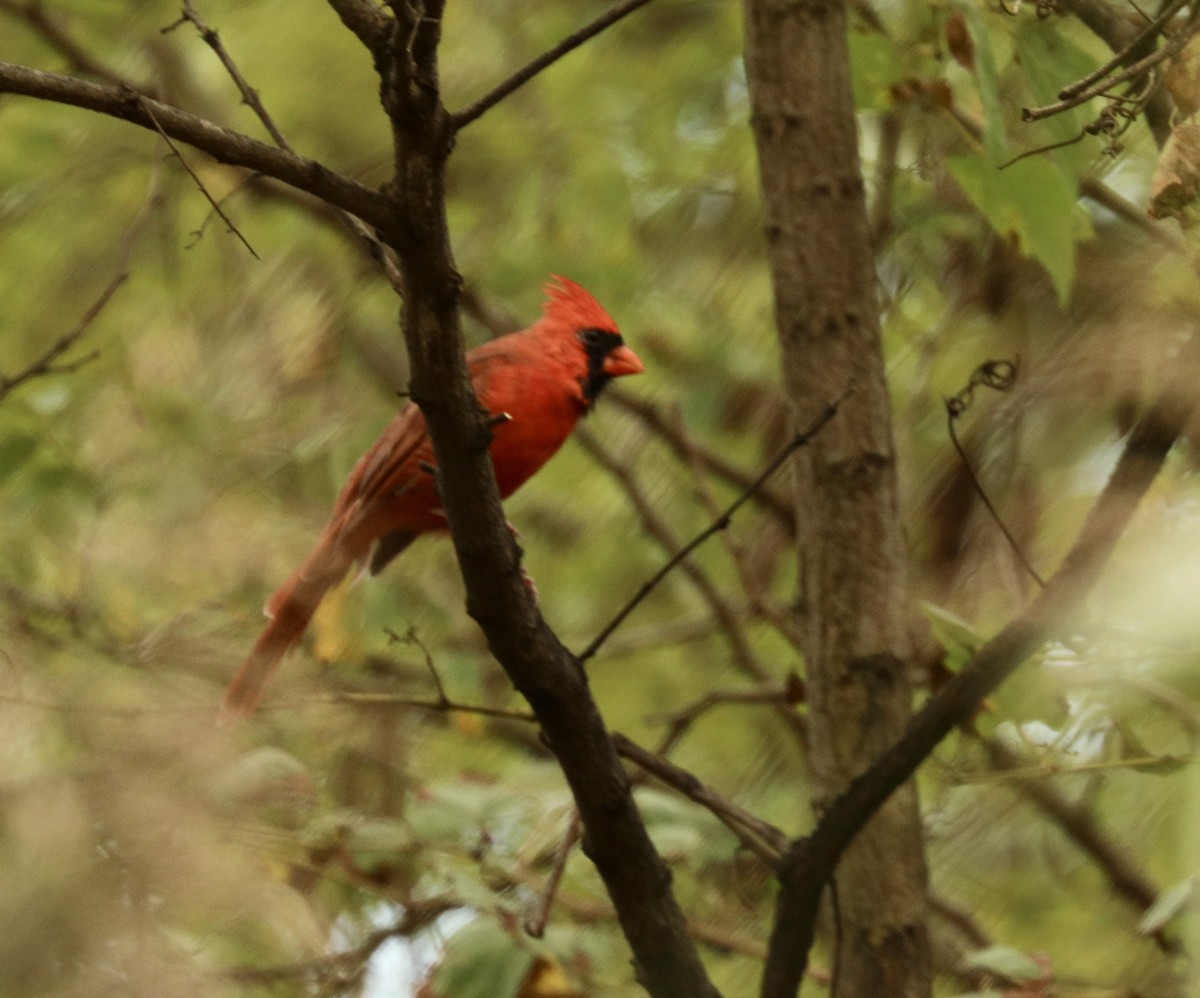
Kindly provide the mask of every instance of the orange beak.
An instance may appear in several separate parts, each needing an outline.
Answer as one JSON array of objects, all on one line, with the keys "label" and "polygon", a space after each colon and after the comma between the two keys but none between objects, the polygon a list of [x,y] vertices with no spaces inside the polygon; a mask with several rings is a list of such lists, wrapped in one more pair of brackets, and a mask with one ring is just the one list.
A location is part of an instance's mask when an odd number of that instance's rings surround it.
[{"label": "orange beak", "polygon": [[603,373],[611,377],[616,377],[644,372],[644,365],[637,356],[628,346],[620,345],[608,353],[605,358],[602,367]]}]

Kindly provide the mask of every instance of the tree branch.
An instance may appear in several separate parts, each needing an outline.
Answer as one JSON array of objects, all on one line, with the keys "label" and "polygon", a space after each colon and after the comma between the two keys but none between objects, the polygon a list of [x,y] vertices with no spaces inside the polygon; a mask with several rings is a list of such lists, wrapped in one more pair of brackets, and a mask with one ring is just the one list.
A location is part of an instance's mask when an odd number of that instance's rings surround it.
[{"label": "tree branch", "polygon": [[580,661],[585,661],[596,653],[601,645],[624,620],[675,567],[686,560],[689,555],[714,534],[727,528],[734,513],[755,495],[796,450],[807,445],[836,414],[845,394],[840,398],[826,404],[824,410],[807,426],[796,433],[737,498],[709,526],[672,555],[668,562],[643,585],[635,595],[615,616],[579,656]]},{"label": "tree branch", "polygon": [[639,8],[647,4],[650,0],[625,0],[583,28],[573,33],[532,61],[467,108],[454,114],[452,118],[453,128],[460,130],[473,122],[505,98],[564,56]]},{"label": "tree branch", "polygon": [[337,14],[344,25],[373,53],[382,45],[391,21],[376,5],[366,0],[328,0],[330,6]]},{"label": "tree branch", "polygon": [[1030,606],[990,641],[920,710],[896,745],[850,784],[828,807],[811,836],[796,841],[780,868],[781,891],[762,991],[764,998],[795,995],[804,971],[812,942],[821,894],[844,851],[866,822],[950,731],[973,716],[982,701],[1038,647],[1068,626],[1095,583],[1110,554],[1195,409],[1194,386],[1200,366],[1200,336],[1192,336],[1177,365],[1177,376],[1141,419],[1129,436],[1119,461],[1064,562]]},{"label": "tree branch", "polygon": [[[611,385],[607,391],[606,401],[616,405],[636,418],[664,442],[681,460],[688,460],[693,453],[689,444],[679,433],[679,428],[673,425],[656,405],[623,391],[620,385]],[[743,490],[749,489],[754,479],[753,473],[744,470],[714,451],[698,449],[707,468],[723,480]],[[795,531],[795,512],[786,496],[780,491],[766,484],[754,493],[754,501],[766,509],[791,532]]]},{"label": "tree branch", "polygon": [[746,848],[753,852],[768,866],[775,867],[789,844],[786,835],[779,829],[735,804],[702,782],[693,774],[665,758],[646,749],[619,733],[614,733],[612,737],[618,753],[689,799],[705,808],[734,833]]},{"label": "tree branch", "polygon": [[255,170],[317,196],[375,226],[386,224],[391,205],[382,194],[347,178],[313,160],[287,152],[225,128],[190,113],[122,87],[104,85],[0,61],[0,92],[26,96],[95,111],[156,132],[155,121],[165,134],[206,152],[219,162]]},{"label": "tree branch", "polygon": [[99,62],[69,32],[59,19],[38,0],[0,0],[0,9],[25,22],[41,39],[62,56],[73,70],[117,86],[136,87],[132,81]]},{"label": "tree branch", "polygon": [[709,980],[670,886],[671,873],[652,843],[632,797],[630,779],[615,750],[581,666],[543,620],[522,577],[518,549],[506,523],[489,454],[490,431],[467,374],[458,306],[461,284],[450,245],[445,205],[445,171],[454,138],[454,126],[440,98],[438,56],[442,0],[413,5],[391,0],[395,21],[375,56],[382,83],[381,100],[392,124],[395,174],[387,189],[393,209],[380,226],[381,235],[397,254],[404,300],[402,326],[412,366],[411,395],[425,416],[437,459],[440,493],[467,593],[467,609],[483,631],[493,654],[534,711],[572,791],[584,826],[583,848],[601,875],[633,953],[637,978],[655,998],[716,998],[718,993]]}]

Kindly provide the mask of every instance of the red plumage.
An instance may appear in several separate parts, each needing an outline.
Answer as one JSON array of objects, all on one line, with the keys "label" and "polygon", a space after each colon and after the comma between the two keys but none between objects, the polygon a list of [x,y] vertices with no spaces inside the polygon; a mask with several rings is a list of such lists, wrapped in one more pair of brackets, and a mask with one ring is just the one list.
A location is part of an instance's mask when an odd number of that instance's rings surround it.
[{"label": "red plumage", "polygon": [[[225,693],[223,710],[248,715],[258,704],[264,687],[288,650],[301,638],[323,596],[355,566],[368,561],[374,575],[422,533],[446,529],[434,476],[428,468],[436,464],[422,412],[410,402],[398,414],[353,468],[310,555],[267,602],[266,613],[271,619]],[[529,328],[493,340],[469,351],[466,359],[475,394],[489,412],[510,417],[494,426],[490,451],[502,499],[513,493],[558,450],[610,378],[641,372],[643,364],[622,340],[613,319],[585,289],[563,277],[547,286],[542,317]]]}]

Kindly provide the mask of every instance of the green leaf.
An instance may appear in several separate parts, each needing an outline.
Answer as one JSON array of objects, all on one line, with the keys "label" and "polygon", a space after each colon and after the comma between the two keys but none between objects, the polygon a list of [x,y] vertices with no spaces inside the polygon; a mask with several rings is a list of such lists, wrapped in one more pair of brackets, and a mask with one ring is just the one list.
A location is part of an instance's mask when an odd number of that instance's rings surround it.
[{"label": "green leaf", "polygon": [[985,972],[1013,983],[1040,980],[1045,976],[1045,971],[1026,953],[1011,947],[995,945],[974,952],[968,955],[964,961],[964,969]]},{"label": "green leaf", "polygon": [[1189,906],[1196,889],[1196,877],[1193,875],[1163,891],[1144,914],[1138,925],[1139,932],[1145,935],[1150,935],[1159,931]]},{"label": "green leaf", "polygon": [[920,608],[930,622],[935,637],[948,654],[951,661],[946,662],[949,668],[954,669],[963,664],[984,642],[984,638],[969,622],[945,609],[927,601],[921,601]]},{"label": "green leaf", "polygon": [[[1059,92],[1064,84],[1086,76],[1095,67],[1095,60],[1071,42],[1062,31],[1054,30],[1045,22],[1028,19],[1021,23],[1015,35],[1017,58],[1025,71],[1033,95],[1039,106],[1057,101]],[[1022,129],[1022,139],[1032,147],[1069,141],[1080,137],[1086,119],[1081,109],[1074,108]],[[1095,139],[1086,138],[1048,153],[1076,179],[1087,167],[1096,153]]]},{"label": "green leaf", "polygon": [[532,951],[517,944],[512,937],[493,922],[479,919],[453,935],[446,943],[446,954],[435,974],[435,993],[446,998],[517,998],[537,956]]},{"label": "green leaf", "polygon": [[1075,258],[1074,214],[1077,196],[1075,187],[1056,164],[1044,158],[1027,158],[1001,170],[978,156],[958,156],[948,160],[949,170],[978,209],[1001,236],[1015,237],[1022,253],[1035,259],[1046,269],[1063,304],[1068,299],[1074,278]]}]

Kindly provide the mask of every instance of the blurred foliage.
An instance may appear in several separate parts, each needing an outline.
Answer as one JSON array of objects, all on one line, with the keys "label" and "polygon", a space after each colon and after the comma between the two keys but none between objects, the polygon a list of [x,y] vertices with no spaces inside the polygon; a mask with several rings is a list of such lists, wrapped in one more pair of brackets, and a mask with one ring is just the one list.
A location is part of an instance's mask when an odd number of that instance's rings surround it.
[{"label": "blurred foliage", "polygon": [[[394,297],[364,251],[304,200],[183,151],[259,257],[233,239],[156,136],[79,110],[4,97],[0,114],[0,374],[14,375],[74,326],[117,270],[128,240],[130,279],[65,359],[100,352],[73,374],[34,379],[0,400],[0,718],[1,993],[17,995],[409,994],[444,997],[639,994],[603,888],[576,846],[542,940],[527,936],[572,814],[566,785],[527,721],[422,707],[438,694],[421,648],[388,636],[414,630],[454,702],[521,709],[466,614],[449,544],[423,540],[381,579],[337,591],[251,725],[214,728],[219,692],[255,636],[260,603],[306,551],[352,462],[387,421],[407,380]],[[926,602],[918,643],[952,670],[1023,603],[1033,586],[977,500],[947,439],[943,403],[985,358],[1020,357],[1020,381],[1006,396],[979,396],[959,427],[976,472],[1031,560],[1048,575],[1070,543],[1131,422],[1160,383],[1199,299],[1189,266],[1139,228],[1077,195],[1084,175],[1142,203],[1155,149],[1139,125],[1113,160],[1093,137],[997,171],[1012,155],[1077,135],[1082,117],[1022,126],[1018,109],[1045,100],[1104,57],[1103,47],[1067,18],[891,0],[850,38],[874,222],[916,595]],[[547,616],[570,647],[582,648],[666,556],[626,498],[631,480],[682,542],[738,491],[703,465],[706,452],[753,472],[785,438],[736,5],[660,0],[566,58],[465,131],[450,166],[450,219],[459,265],[472,292],[519,324],[535,316],[545,275],[565,272],[605,301],[648,365],[627,393],[658,407],[695,458],[682,460],[628,406],[607,398],[587,426],[629,476],[622,484],[572,443],[509,505]],[[994,773],[975,734],[953,736],[923,774],[933,890],[961,916],[933,915],[943,993],[1041,981],[1039,994],[1184,994],[1181,961],[1149,937],[1195,943],[1197,668],[1200,511],[1190,450],[1172,459],[1070,641],[1047,650],[992,699],[975,726],[1030,760],[1017,774]],[[589,670],[610,726],[654,746],[671,718],[708,693],[783,682],[804,665],[780,620],[795,594],[786,523],[751,507],[693,559],[737,626],[681,571],[640,607]],[[297,149],[370,184],[386,180],[389,141],[368,56],[323,5],[208,0],[200,7]],[[637,793],[718,986],[730,996],[754,993],[771,912],[770,875],[711,814],[647,783]],[[166,0],[76,0],[42,5],[103,65],[229,127],[264,134],[210,51]],[[812,822],[791,705],[727,704],[701,714],[671,754],[721,793],[795,834]],[[446,102],[461,108],[600,9],[590,4],[450,3],[443,42]],[[1033,781],[1085,812],[1165,894],[1149,911],[1128,902],[1022,790]],[[0,6],[0,59],[62,71],[72,66],[7,5]]]}]

